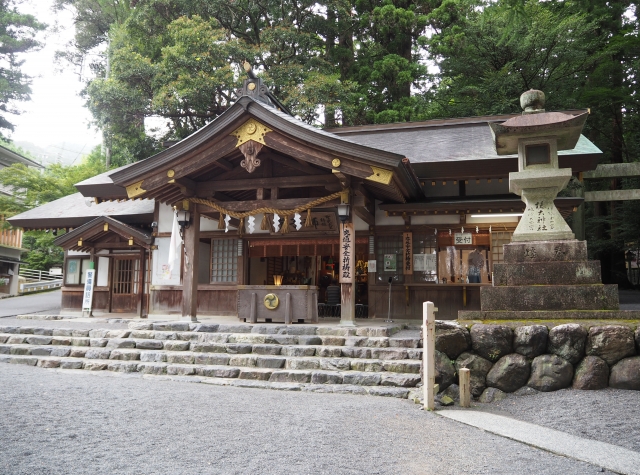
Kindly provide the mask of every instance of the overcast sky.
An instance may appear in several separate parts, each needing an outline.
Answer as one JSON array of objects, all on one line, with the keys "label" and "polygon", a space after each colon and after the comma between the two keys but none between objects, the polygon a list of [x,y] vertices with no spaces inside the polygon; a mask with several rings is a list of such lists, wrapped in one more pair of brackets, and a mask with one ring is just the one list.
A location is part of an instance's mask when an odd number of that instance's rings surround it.
[{"label": "overcast sky", "polygon": [[56,32],[48,31],[41,36],[46,45],[42,50],[23,55],[25,62],[22,69],[33,77],[31,101],[17,104],[24,112],[19,116],[12,116],[8,119],[16,125],[15,130],[11,137],[14,141],[28,141],[42,147],[63,142],[81,144],[85,144],[87,153],[96,145],[100,143],[100,134],[87,127],[91,115],[83,105],[83,100],[77,95],[82,87],[77,74],[69,68],[62,72],[57,71],[61,67],[53,62],[55,50],[63,49],[65,44],[73,37],[74,31],[72,16],[67,12],[53,14],[51,7],[53,0],[25,0],[19,8],[21,12],[34,14],[39,20],[52,26],[57,22],[62,26]]}]

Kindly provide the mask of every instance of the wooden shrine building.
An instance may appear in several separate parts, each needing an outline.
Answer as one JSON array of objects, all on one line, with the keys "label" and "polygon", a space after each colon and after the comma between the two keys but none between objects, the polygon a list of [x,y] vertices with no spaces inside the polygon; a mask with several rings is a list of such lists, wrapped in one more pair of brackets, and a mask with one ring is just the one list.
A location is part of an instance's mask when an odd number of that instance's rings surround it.
[{"label": "wooden shrine building", "polygon": [[[502,245],[508,243],[525,204],[508,190],[508,173],[518,169],[517,156],[497,155],[488,123],[505,121],[514,115],[495,116],[319,130],[293,118],[269,93],[259,79],[245,79],[241,97],[221,116],[184,140],[149,158],[76,184],[80,193],[15,216],[10,223],[29,229],[69,230],[55,241],[66,250],[63,309],[80,311],[84,270],[93,262],[97,273],[93,311],[174,314],[194,319],[199,315],[237,315],[245,321],[312,321],[321,316],[340,316],[344,325],[362,317],[421,318],[423,300],[437,301],[440,318],[457,318],[457,310],[479,309],[479,287],[491,284],[493,263],[502,261]],[[560,166],[572,168],[577,180],[582,172],[595,168],[601,152],[582,135],[575,149],[560,153]],[[580,211],[584,198],[568,196],[555,200],[564,217]],[[327,289],[335,279],[340,287],[340,304],[329,302]],[[176,254],[171,243],[177,225],[184,241]],[[585,111],[567,111],[574,115]]]}]

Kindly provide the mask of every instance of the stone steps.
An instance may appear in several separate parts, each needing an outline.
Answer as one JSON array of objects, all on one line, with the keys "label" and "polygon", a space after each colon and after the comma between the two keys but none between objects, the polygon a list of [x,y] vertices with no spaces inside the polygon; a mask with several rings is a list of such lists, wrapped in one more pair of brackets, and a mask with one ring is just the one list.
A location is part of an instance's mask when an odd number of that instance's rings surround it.
[{"label": "stone steps", "polygon": [[[402,397],[407,397],[408,389],[419,384],[422,353],[419,337],[392,337],[404,327],[362,327],[356,328],[293,326],[206,325],[175,322],[171,323],[135,323],[130,330],[97,330],[52,329],[32,327],[0,327],[0,362],[63,369],[78,369],[161,376],[203,378],[212,384],[238,385],[237,380],[258,383],[256,387],[333,392],[347,392]],[[280,384],[294,386],[278,388]],[[411,331],[402,333],[413,335]]]}]

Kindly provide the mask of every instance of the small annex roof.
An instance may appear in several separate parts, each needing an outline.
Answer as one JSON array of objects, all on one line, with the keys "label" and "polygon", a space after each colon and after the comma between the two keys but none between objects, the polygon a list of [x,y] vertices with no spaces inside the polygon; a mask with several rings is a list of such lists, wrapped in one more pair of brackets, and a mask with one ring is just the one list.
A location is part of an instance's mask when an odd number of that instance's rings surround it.
[{"label": "small annex roof", "polygon": [[112,202],[104,202],[87,206],[86,199],[81,193],[75,193],[12,217],[7,219],[12,226],[21,227],[27,230],[59,229],[64,228],[76,228],[100,216],[109,216],[126,223],[150,224],[153,220],[155,204],[153,200],[143,200]]},{"label": "small annex roof", "polygon": [[102,200],[116,199],[126,197],[126,190],[122,187],[115,185],[111,177],[112,174],[130,167],[133,164],[127,164],[127,165],[114,169],[108,171],[82,181],[74,185],[83,196],[88,197],[98,197]]},{"label": "small annex roof", "polygon": [[[517,154],[505,155],[498,155],[495,149],[491,130],[488,124],[503,123],[522,114],[509,114],[453,119],[444,119],[416,122],[346,127],[327,130],[348,140],[404,155],[408,158],[419,177],[433,177],[435,169],[440,170],[447,164],[458,167],[465,167],[470,162],[511,159],[513,171],[517,171]],[[602,154],[598,148],[581,134],[574,149],[558,151],[561,166],[571,166],[576,172],[594,169]],[[564,111],[564,115],[579,116],[588,111],[585,110]],[[493,166],[494,162],[477,164],[485,169],[489,163]],[[579,156],[579,160],[570,158]]]},{"label": "small annex roof", "polygon": [[[132,239],[135,246],[140,246],[149,248],[154,239],[151,233],[125,223],[107,216],[101,216],[90,221],[55,239],[54,244],[61,247],[66,250],[71,250],[83,252],[89,251],[94,243],[108,240],[110,237],[117,236],[126,240]],[[80,241],[84,244],[79,245]]]},{"label": "small annex roof", "polygon": [[21,163],[25,165],[30,166],[37,168],[44,169],[44,166],[37,162],[9,149],[5,147],[0,145],[0,168],[8,167],[16,163]]}]

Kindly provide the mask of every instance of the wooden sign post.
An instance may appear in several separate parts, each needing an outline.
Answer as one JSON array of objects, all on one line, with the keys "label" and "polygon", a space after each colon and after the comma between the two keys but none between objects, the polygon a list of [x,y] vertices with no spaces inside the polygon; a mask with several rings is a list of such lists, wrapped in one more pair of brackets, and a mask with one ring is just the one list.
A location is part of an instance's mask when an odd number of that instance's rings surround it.
[{"label": "wooden sign post", "polygon": [[354,225],[351,221],[340,224],[340,242],[339,281],[341,285],[341,325],[355,326],[355,234]]},{"label": "wooden sign post", "polygon": [[435,409],[434,395],[435,377],[435,313],[437,310],[432,302],[427,301],[423,303],[423,377],[424,399],[424,409],[431,411]]}]

